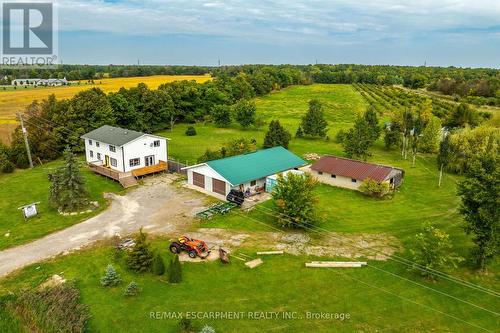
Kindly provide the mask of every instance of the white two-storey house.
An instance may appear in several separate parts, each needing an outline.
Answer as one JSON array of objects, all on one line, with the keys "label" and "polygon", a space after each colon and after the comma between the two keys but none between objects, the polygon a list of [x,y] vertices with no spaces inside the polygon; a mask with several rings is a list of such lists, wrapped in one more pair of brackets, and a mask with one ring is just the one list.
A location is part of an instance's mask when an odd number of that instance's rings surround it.
[{"label": "white two-storey house", "polygon": [[128,173],[134,170],[146,167],[154,166],[162,163],[166,164],[168,154],[167,139],[163,137],[111,126],[105,125],[81,136],[85,141],[85,151],[87,163],[100,166],[111,169],[121,173]]}]

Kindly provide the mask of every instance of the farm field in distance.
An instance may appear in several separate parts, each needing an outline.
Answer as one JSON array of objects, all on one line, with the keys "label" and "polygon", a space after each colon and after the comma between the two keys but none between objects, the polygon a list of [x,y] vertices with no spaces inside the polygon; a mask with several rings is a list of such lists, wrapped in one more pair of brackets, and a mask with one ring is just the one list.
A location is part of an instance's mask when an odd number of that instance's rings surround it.
[{"label": "farm field in distance", "polygon": [[[217,262],[183,263],[183,283],[169,286],[165,278],[148,273],[136,274],[127,269],[124,258],[116,255],[112,242],[102,242],[91,248],[27,267],[0,282],[0,294],[24,288],[34,288],[51,276],[63,272],[65,278],[75,282],[81,293],[83,303],[89,306],[92,317],[88,326],[90,332],[144,331],[151,332],[176,332],[178,319],[151,319],[151,312],[242,311],[296,312],[301,318],[270,320],[233,320],[195,319],[193,323],[199,327],[208,324],[220,332],[372,332],[376,331],[387,332],[467,332],[494,331],[500,324],[499,318],[484,310],[459,301],[458,298],[494,312],[500,305],[497,298],[444,279],[432,282],[423,279],[395,260],[380,261],[368,259],[368,266],[360,269],[306,269],[303,262],[314,260],[343,260],[343,257],[292,255],[265,257],[263,265],[253,270],[247,269],[241,261],[235,260],[228,266]],[[471,243],[461,228],[456,184],[462,177],[445,174],[442,188],[437,187],[438,173],[435,154],[422,154],[417,159],[416,166],[412,168],[410,159],[404,161],[398,149],[386,150],[380,138],[371,150],[369,161],[400,167],[405,170],[404,184],[392,199],[373,199],[354,191],[322,185],[315,191],[319,198],[320,228],[346,236],[372,236],[396,238],[402,245],[397,257],[408,258],[412,240],[424,221],[430,221],[448,233],[459,255],[466,256]],[[323,103],[325,116],[329,123],[328,140],[320,139],[292,138],[289,149],[300,156],[310,153],[343,155],[342,148],[335,140],[337,131],[351,127],[358,114],[363,113],[368,104],[360,93],[351,85],[316,84],[307,86],[293,86],[257,99],[257,113],[266,123],[277,118],[293,135],[310,99],[317,98]],[[177,124],[172,131],[163,131],[158,134],[169,138],[169,154],[183,163],[194,164],[207,148],[216,149],[231,139],[243,137],[256,139],[260,148],[268,125],[243,131],[236,123],[227,128],[218,128],[211,124],[196,123],[197,136],[185,136],[187,124]],[[198,228],[220,229],[237,234],[248,233],[252,241],[235,250],[235,254],[254,256],[256,251],[264,250],[253,237],[276,231],[276,226],[269,212],[272,202],[265,202],[248,213],[237,211],[202,222],[194,222],[189,231],[196,232]],[[456,269],[447,273],[463,280],[493,290],[497,290],[499,265],[498,260],[490,266],[488,274],[473,274],[465,262]],[[125,282],[116,288],[102,288],[98,281],[111,262]],[[40,190],[44,187],[33,180],[47,175],[39,169],[16,172],[12,177],[16,182],[31,181]],[[307,312],[348,313],[350,320],[306,319]],[[172,257],[167,248],[169,239],[151,235],[153,248],[168,261]],[[136,298],[123,298],[123,288],[131,281],[136,281],[142,290]],[[87,178],[94,188],[100,189],[109,186],[93,175]],[[312,232],[307,234],[315,243],[317,236]],[[18,205],[6,197],[7,205]],[[389,115],[381,114],[381,122]]]},{"label": "farm field in distance", "polygon": [[155,76],[95,79],[93,85],[82,80],[80,85],[73,83],[69,86],[53,87],[46,87],[30,88],[18,87],[14,90],[10,88],[4,91],[0,89],[0,142],[9,142],[9,138],[10,134],[15,127],[12,123],[16,117],[16,112],[23,111],[32,101],[46,99],[49,95],[53,94],[59,99],[71,98],[80,91],[96,87],[102,89],[105,93],[117,91],[122,87],[128,88],[136,86],[140,83],[145,83],[149,88],[154,89],[164,83],[183,80],[194,80],[201,83],[211,79],[211,77],[206,75],[159,75]]}]

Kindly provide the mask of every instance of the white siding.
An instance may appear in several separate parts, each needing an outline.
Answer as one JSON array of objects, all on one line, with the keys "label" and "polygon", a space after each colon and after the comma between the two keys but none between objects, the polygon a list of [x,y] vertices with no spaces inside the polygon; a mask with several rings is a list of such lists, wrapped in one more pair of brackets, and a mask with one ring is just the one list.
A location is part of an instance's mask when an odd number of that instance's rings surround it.
[{"label": "white siding", "polygon": [[[99,161],[98,154],[100,154],[100,160],[104,165],[105,161],[107,155],[110,159],[110,166],[111,164],[111,158],[115,159],[117,164],[116,166],[111,167],[119,171],[123,171],[123,166],[122,162],[121,149],[120,147],[115,147],[115,152],[110,151],[109,144],[101,142],[99,142],[99,147],[97,147],[97,142],[94,140],[92,140],[92,144],[89,143],[89,139],[85,139],[85,143],[86,161],[89,162],[95,163]],[[93,157],[89,156],[91,151],[93,152]]]},{"label": "white siding", "polygon": [[[123,158],[125,162],[125,172],[140,168],[145,166],[145,157],[152,155],[154,156],[154,164],[158,164],[160,160],[161,161],[167,162],[167,156],[168,152],[167,141],[166,139],[148,135],[145,135],[133,141],[128,143],[123,146]],[[138,166],[130,167],[129,160],[136,158],[140,158],[140,163]],[[158,140],[160,141],[160,147],[153,147],[153,142]]]},{"label": "white siding", "polygon": [[[336,175],[335,179],[330,174],[323,172],[323,174],[319,174],[319,172],[308,168],[307,171],[309,172],[321,182],[329,185],[346,188],[354,190],[358,190],[363,181],[359,180],[353,182],[351,178],[349,178],[342,176]],[[383,182],[389,182],[388,180]]]},{"label": "white siding", "polygon": [[[86,161],[89,162],[95,163],[99,160],[97,154],[101,154],[100,159],[104,165],[106,156],[116,159],[117,165],[115,166],[111,166],[111,168],[121,172],[128,172],[134,169],[140,168],[145,166],[145,156],[154,156],[154,164],[158,164],[160,160],[167,162],[168,150],[166,139],[149,135],[145,135],[122,146],[115,146],[115,152],[110,151],[109,144],[103,142],[99,142],[99,147],[96,146],[96,141],[91,139],[93,144],[89,144],[89,139],[85,137],[85,145]],[[139,158],[140,164],[134,167],[130,167],[129,159]],[[153,147],[153,142],[158,140],[160,141],[160,147]],[[91,151],[93,152],[93,157],[89,156]]]}]

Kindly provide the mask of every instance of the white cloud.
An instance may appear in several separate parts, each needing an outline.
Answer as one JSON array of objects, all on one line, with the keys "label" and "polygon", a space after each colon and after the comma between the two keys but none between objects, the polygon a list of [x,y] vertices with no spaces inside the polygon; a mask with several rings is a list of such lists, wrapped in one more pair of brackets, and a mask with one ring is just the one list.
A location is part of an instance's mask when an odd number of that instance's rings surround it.
[{"label": "white cloud", "polygon": [[323,43],[340,39],[348,39],[354,36],[370,39],[385,38],[407,38],[436,31],[445,32],[452,29],[455,34],[462,29],[479,28],[486,28],[499,25],[500,9],[500,0],[423,0],[419,1],[383,0],[364,1],[338,0],[296,0],[250,1],[242,0],[214,1],[192,0],[188,1],[176,0],[127,0],[112,2],[97,0],[58,0],[60,29],[65,30],[89,30],[128,34],[201,34],[242,38],[258,38],[264,41],[308,40]]}]

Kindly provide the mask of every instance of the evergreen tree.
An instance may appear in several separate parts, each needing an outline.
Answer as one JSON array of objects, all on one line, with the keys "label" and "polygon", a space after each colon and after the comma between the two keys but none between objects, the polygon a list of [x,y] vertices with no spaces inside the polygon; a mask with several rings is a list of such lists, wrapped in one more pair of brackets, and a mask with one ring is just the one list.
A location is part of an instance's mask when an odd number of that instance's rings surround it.
[{"label": "evergreen tree", "polygon": [[305,135],[304,134],[303,130],[301,126],[299,126],[296,132],[295,137],[297,138],[301,138]]},{"label": "evergreen tree", "polygon": [[85,182],[80,169],[81,165],[76,156],[68,147],[64,152],[64,165],[57,170],[51,177],[52,182],[50,190],[50,202],[52,206],[63,211],[74,211],[87,205],[88,203],[88,193],[85,187]]},{"label": "evergreen tree", "polygon": [[135,281],[131,281],[127,286],[124,291],[124,296],[134,296],[138,295],[140,291],[139,287]]},{"label": "evergreen tree", "polygon": [[379,138],[381,130],[378,119],[375,107],[372,105],[370,105],[364,114],[364,118],[370,128],[371,135],[371,139],[373,142],[377,140]]},{"label": "evergreen tree", "polygon": [[266,134],[264,140],[264,148],[269,148],[277,146],[281,146],[288,149],[289,142],[291,139],[291,135],[285,128],[281,126],[279,120],[272,120],[270,123],[268,132]]},{"label": "evergreen tree", "polygon": [[152,265],[152,272],[156,275],[163,275],[165,272],[165,267],[163,259],[160,254],[156,254],[154,257]]},{"label": "evergreen tree", "polygon": [[354,127],[344,134],[342,138],[342,145],[345,153],[347,157],[352,158],[361,158],[365,160],[370,155],[369,150],[373,142],[372,140],[373,136],[371,128],[363,117],[358,117],[355,122]]},{"label": "evergreen tree", "polygon": [[256,120],[256,104],[252,101],[246,100],[242,100],[235,105],[235,119],[242,127],[247,128],[250,126],[255,124]]},{"label": "evergreen tree", "polygon": [[327,130],[327,122],[324,118],[324,115],[322,109],[322,105],[320,101],[316,99],[309,100],[309,109],[302,119],[301,127],[305,135],[309,135],[315,137],[325,137]]},{"label": "evergreen tree", "polygon": [[188,126],[185,132],[185,135],[188,136],[195,136],[197,135],[196,128],[195,130],[194,126]]},{"label": "evergreen tree", "polygon": [[231,123],[231,111],[229,106],[225,105],[216,105],[212,108],[211,115],[213,120],[215,124],[219,127],[226,127],[230,125]]},{"label": "evergreen tree", "polygon": [[500,183],[500,159],[496,153],[492,154],[484,154],[478,157],[472,162],[470,167],[466,174],[466,178],[458,186],[458,193],[461,197],[461,204],[460,211],[464,218],[465,222],[465,230],[467,234],[473,234],[472,240],[475,246],[471,252],[472,260],[479,269],[485,270],[487,265],[498,255],[500,248],[500,212],[499,205],[500,199],[499,195]]},{"label": "evergreen tree", "polygon": [[461,103],[455,109],[448,120],[447,125],[451,127],[464,127],[468,125],[472,127],[479,125],[479,117],[478,113],[474,109],[470,108],[467,104]]},{"label": "evergreen tree", "polygon": [[180,283],[182,280],[182,268],[179,259],[178,255],[175,255],[173,259],[171,261],[169,266],[168,273],[169,282],[172,283]]},{"label": "evergreen tree", "polygon": [[129,268],[134,271],[139,272],[145,272],[150,270],[152,265],[153,258],[153,254],[149,247],[149,243],[146,242],[147,234],[143,233],[141,228],[139,231],[139,233],[135,239],[135,244],[127,255],[126,261]]},{"label": "evergreen tree", "polygon": [[102,277],[100,281],[102,286],[108,287],[109,286],[111,287],[120,284],[122,281],[120,276],[116,271],[112,265],[111,264],[107,266],[107,267],[105,275]]}]

